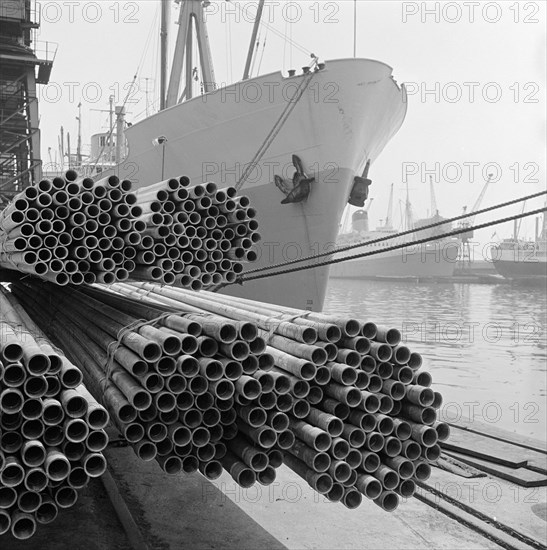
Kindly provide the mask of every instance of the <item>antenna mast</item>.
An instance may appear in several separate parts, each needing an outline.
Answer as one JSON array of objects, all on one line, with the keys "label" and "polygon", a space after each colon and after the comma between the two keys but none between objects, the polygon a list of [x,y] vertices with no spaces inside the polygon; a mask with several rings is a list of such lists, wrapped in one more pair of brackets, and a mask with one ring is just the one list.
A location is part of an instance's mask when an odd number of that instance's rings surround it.
[{"label": "antenna mast", "polygon": [[357,40],[357,0],[354,0],[354,40],[353,57],[356,58]]},{"label": "antenna mast", "polygon": [[160,42],[160,51],[161,49],[160,58],[160,110],[164,110],[166,106],[167,88],[167,65],[168,43],[168,29],[170,16],[169,7],[169,0],[161,0],[161,19]]},{"label": "antenna mast", "polygon": [[81,106],[82,108],[81,102],[78,105],[78,118],[77,116],[78,124],[78,129],[77,152],[77,166],[80,167],[82,163],[82,158],[81,147],[82,143],[81,136],[81,121],[82,123]]},{"label": "antenna mast", "polygon": [[254,52],[254,48],[260,24],[263,9],[265,0],[260,0],[258,5],[257,14],[254,23],[251,39],[247,56],[246,63],[243,76],[243,81],[249,78],[250,69],[253,56]]}]

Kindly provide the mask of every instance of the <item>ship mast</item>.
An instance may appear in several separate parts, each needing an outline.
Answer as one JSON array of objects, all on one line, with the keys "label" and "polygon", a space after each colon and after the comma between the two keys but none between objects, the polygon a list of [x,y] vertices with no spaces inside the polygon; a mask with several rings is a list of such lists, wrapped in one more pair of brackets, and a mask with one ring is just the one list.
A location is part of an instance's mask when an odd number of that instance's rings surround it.
[{"label": "ship mast", "polygon": [[161,19],[160,42],[160,110],[164,110],[166,106],[167,90],[167,65],[168,43],[168,29],[170,16],[169,5],[170,0],[161,0]]},{"label": "ship mast", "polygon": [[353,37],[353,57],[356,58],[357,56],[357,0],[354,0],[353,27],[354,25],[353,32],[354,36]]},{"label": "ship mast", "polygon": [[78,130],[77,153],[77,166],[81,168],[82,160],[82,155],[81,148],[82,144],[81,131],[81,123],[82,121],[81,106],[82,108],[81,101],[78,105],[78,117],[76,117],[78,121]]},{"label": "ship mast", "polygon": [[394,184],[392,183],[391,185],[389,199],[388,204],[388,208],[385,221],[384,226],[387,229],[391,229],[392,225],[393,203],[393,190]]},{"label": "ship mast", "polygon": [[[193,38],[194,29],[198,47],[201,69],[201,76],[204,92],[206,93],[215,89],[215,80],[204,12],[204,8],[211,3],[207,0],[182,0],[178,22],[179,26],[167,92],[166,107],[171,107],[186,99],[191,99],[193,95],[192,88],[193,73],[192,60]],[[185,65],[185,88],[179,97],[183,65]]]},{"label": "ship mast", "polygon": [[243,77],[243,81],[249,78],[250,69],[254,51],[254,48],[262,15],[265,0],[260,0],[258,6],[252,34],[248,52]]},{"label": "ship mast", "polygon": [[406,193],[405,214],[405,229],[408,230],[412,229],[414,224],[413,225],[413,220],[412,209],[409,197],[409,192],[408,183],[407,181],[406,189]]}]

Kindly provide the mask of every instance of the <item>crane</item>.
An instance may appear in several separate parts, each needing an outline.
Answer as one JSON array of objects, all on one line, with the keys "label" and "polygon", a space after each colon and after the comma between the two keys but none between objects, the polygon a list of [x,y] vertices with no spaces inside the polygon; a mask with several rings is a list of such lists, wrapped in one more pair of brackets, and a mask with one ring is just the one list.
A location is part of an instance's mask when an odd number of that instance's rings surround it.
[{"label": "crane", "polygon": [[[479,210],[488,187],[493,177],[492,173],[487,175],[487,179],[473,207],[471,212],[475,212]],[[475,216],[472,216],[468,222],[470,226],[474,224]]]},{"label": "crane", "polygon": [[430,189],[431,211],[431,217],[433,217],[437,215],[438,211],[437,203],[434,188],[433,180],[431,175],[429,176],[430,184]]},{"label": "crane", "polygon": [[385,221],[384,226],[387,230],[392,228],[393,198],[393,190],[394,184],[392,183],[391,185],[389,198],[388,207],[387,213]]},{"label": "crane", "polygon": [[[474,232],[471,230],[459,235],[461,243],[460,248],[460,262],[471,264],[469,241],[474,237]],[[477,199],[472,208],[471,213],[477,212],[481,205],[486,192],[493,177],[493,174],[489,173],[487,179]],[[476,215],[473,215],[468,218],[458,223],[458,227],[463,229],[473,226]],[[467,206],[463,206],[463,214],[467,213]]]}]

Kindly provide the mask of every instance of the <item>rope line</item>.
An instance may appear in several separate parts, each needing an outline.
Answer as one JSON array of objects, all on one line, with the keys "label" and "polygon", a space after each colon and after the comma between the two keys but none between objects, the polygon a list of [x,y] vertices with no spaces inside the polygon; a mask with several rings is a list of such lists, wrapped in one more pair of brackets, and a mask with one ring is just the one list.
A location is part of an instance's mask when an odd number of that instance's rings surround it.
[{"label": "rope line", "polygon": [[248,281],[300,271],[329,265],[360,258],[375,255],[384,252],[401,249],[410,245],[416,245],[438,240],[439,238],[452,236],[471,231],[480,229],[537,214],[546,212],[547,208],[541,208],[532,211],[496,220],[475,226],[458,229],[439,236],[433,236],[384,248],[347,257],[335,259],[311,265],[307,265],[294,268],[276,271],[272,273],[260,274],[249,276],[242,275],[238,277],[234,283],[241,284]]},{"label": "rope line", "polygon": [[[332,251],[310,255],[280,263],[260,267],[246,271],[240,277],[294,264],[329,256],[378,243],[404,236],[420,231],[426,230],[474,216],[511,205],[547,194],[547,190],[496,205],[472,212],[468,213],[418,228],[408,230],[387,236],[337,248]],[[466,227],[464,232],[471,231],[473,227]],[[388,249],[382,249],[376,252],[382,252]],[[448,235],[449,234],[436,236],[436,238]],[[416,241],[412,241],[405,244],[412,244]]]},{"label": "rope line", "polygon": [[[109,343],[109,360],[111,360],[116,350],[121,344],[121,340],[125,334],[132,329],[155,324],[170,315],[177,315],[183,317],[188,316],[192,316],[208,318],[223,318],[223,314],[207,311],[194,313],[183,310],[182,311],[168,312],[152,320],[145,322],[136,321],[119,330],[117,341]],[[267,340],[268,345],[275,332],[281,323],[292,323],[297,319],[307,319],[312,312],[293,314],[282,313],[275,315],[268,315],[265,324],[270,329],[261,329],[268,333]],[[138,289],[141,297],[147,298],[151,292],[156,294],[155,289],[142,286],[138,286],[133,283],[125,283]],[[115,344],[115,348],[110,355],[110,347]],[[238,319],[226,318],[239,322]],[[115,291],[117,289],[111,288]]]},{"label": "rope line", "polygon": [[103,369],[105,373],[105,377],[103,380],[103,386],[104,384],[103,392],[106,391],[106,387],[110,382],[111,377],[114,366],[114,355],[122,343],[123,338],[135,329],[139,328],[148,323],[143,319],[137,320],[124,327],[118,331],[117,338],[109,343],[107,347],[107,355],[105,364]]},{"label": "rope line", "polygon": [[[301,45],[291,38],[287,37],[286,32],[284,34],[273,26],[264,21],[264,18],[262,18],[261,25],[279,37],[284,40],[284,44],[288,43],[309,57],[312,52]],[[239,2],[237,2],[234,4],[239,11],[241,15],[245,17],[249,20],[254,20],[254,14],[250,12],[249,8],[245,6],[241,6]],[[245,11],[245,14],[241,13]],[[288,22],[288,18],[286,21]]]},{"label": "rope line", "polygon": [[293,315],[288,317],[284,319],[283,317],[287,317],[287,313],[282,313],[275,316],[269,316],[265,324],[270,326],[269,330],[267,330],[268,333],[266,341],[266,344],[269,345],[276,331],[282,323],[286,322],[289,323],[293,323],[296,319],[301,318],[306,318],[308,314],[303,315],[299,314]]},{"label": "rope line", "polygon": [[[248,179],[252,171],[256,167],[267,151],[272,143],[283,127],[292,112],[308,87],[315,74],[314,70],[309,73],[304,79],[288,102],[283,111],[264,141],[238,181],[235,186],[238,192]],[[315,58],[315,63],[318,61]]]},{"label": "rope line", "polygon": [[107,347],[107,358],[104,366],[105,376],[104,382],[105,386],[109,384],[114,366],[114,357],[116,352],[123,343],[123,338],[132,332],[137,332],[141,328],[147,326],[153,327],[166,318],[173,315],[183,317],[190,315],[202,315],[205,317],[209,315],[205,314],[193,314],[187,311],[176,312],[168,311],[153,319],[147,320],[143,319],[139,319],[121,328],[118,332],[115,340],[111,341]]}]

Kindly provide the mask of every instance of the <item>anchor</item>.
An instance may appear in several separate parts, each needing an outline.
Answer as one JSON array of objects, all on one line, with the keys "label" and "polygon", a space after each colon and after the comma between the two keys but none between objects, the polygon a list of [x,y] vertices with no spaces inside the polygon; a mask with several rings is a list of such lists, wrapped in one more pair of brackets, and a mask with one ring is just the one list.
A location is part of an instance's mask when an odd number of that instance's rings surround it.
[{"label": "anchor", "polygon": [[301,202],[307,199],[311,190],[311,183],[315,181],[314,177],[309,178],[304,171],[301,159],[296,155],[292,154],[292,162],[296,170],[292,180],[292,190],[289,185],[288,181],[277,175],[274,176],[274,183],[287,197],[280,202],[284,204]]},{"label": "anchor", "polygon": [[368,197],[369,187],[373,182],[367,178],[370,165],[370,160],[368,160],[365,167],[362,177],[356,176],[354,178],[354,182],[349,196],[348,203],[353,206],[360,207],[364,207],[365,201]]}]

